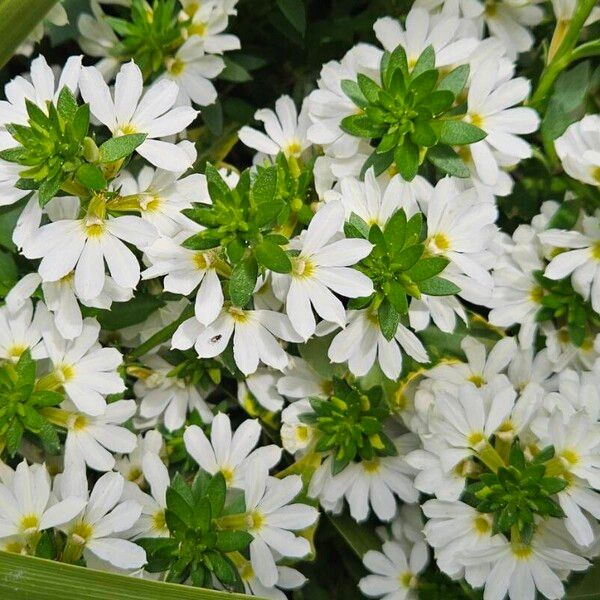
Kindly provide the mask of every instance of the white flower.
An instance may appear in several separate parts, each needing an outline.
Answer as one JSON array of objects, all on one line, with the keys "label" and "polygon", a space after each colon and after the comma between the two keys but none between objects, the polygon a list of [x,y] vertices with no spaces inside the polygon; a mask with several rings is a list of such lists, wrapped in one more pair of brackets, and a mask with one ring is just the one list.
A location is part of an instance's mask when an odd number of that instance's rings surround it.
[{"label": "white flower", "polygon": [[540,119],[535,110],[525,107],[514,108],[514,105],[525,100],[530,90],[530,82],[523,77],[507,80],[499,76],[500,62],[495,59],[489,59],[476,67],[468,93],[467,113],[464,119],[486,132],[487,136],[482,140],[468,146],[478,176],[484,184],[494,186],[499,179],[499,162],[495,156],[496,152],[501,154],[503,164],[511,163],[516,164],[519,160],[531,157],[531,146],[518,136],[537,131]]},{"label": "white flower", "polygon": [[302,489],[302,481],[299,476],[293,475],[280,479],[269,477],[266,467],[259,460],[255,460],[249,465],[245,493],[246,512],[248,520],[248,531],[254,538],[250,544],[250,559],[254,570],[261,583],[268,587],[275,585],[279,577],[273,553],[289,558],[302,558],[310,552],[310,545],[307,539],[296,535],[292,532],[304,529],[314,524],[318,517],[318,511],[312,506],[292,502]]},{"label": "white flower", "polygon": [[[366,44],[358,44],[348,51],[341,62],[332,61],[323,65],[318,82],[318,89],[313,91],[308,98],[308,110],[310,119],[312,123],[307,132],[308,139],[314,144],[321,145],[329,156],[339,159],[351,159],[355,157],[361,144],[360,138],[345,133],[340,126],[342,119],[356,113],[356,106],[344,92],[341,87],[341,82],[347,79],[355,81],[358,73],[362,73],[379,82],[379,67],[382,54],[381,50]],[[359,171],[367,156],[359,158],[357,166]]]},{"label": "white flower", "polygon": [[277,390],[278,375],[267,368],[259,368],[256,372],[248,376],[243,382],[239,382],[237,395],[238,401],[242,407],[246,408],[247,412],[252,412],[253,399],[263,408],[271,412],[279,412],[283,408],[284,400]]},{"label": "white flower", "polygon": [[29,258],[42,258],[38,270],[43,282],[56,282],[74,271],[74,287],[78,297],[85,301],[91,301],[99,297],[105,286],[105,262],[116,284],[125,288],[135,288],[140,278],[140,268],[137,257],[125,245],[123,241],[144,249],[156,239],[156,231],[153,225],[136,216],[124,216],[113,218],[105,218],[87,214],[83,219],[64,219],[42,226],[35,235],[26,241],[23,254]]},{"label": "white flower", "polygon": [[84,500],[86,505],[82,515],[61,528],[68,536],[68,545],[83,551],[84,557],[90,554],[117,567],[125,569],[138,569],[146,563],[146,552],[140,547],[120,536],[129,529],[139,520],[142,508],[138,502],[131,500],[121,502],[125,481],[120,474],[112,472],[106,473],[96,482],[88,497],[87,482],[84,469],[68,462],[65,471],[60,477],[59,487],[63,497],[72,494]]},{"label": "white flower", "polygon": [[80,85],[82,97],[90,106],[91,113],[102,123],[108,127],[114,136],[137,133],[147,134],[145,141],[136,148],[137,152],[152,164],[163,169],[180,172],[190,167],[193,161],[185,151],[172,143],[157,139],[180,133],[193,121],[197,113],[190,107],[181,106],[173,108],[179,92],[178,85],[171,81],[163,80],[153,83],[142,96],[143,88],[142,73],[137,65],[132,61],[122,66],[116,78],[114,92],[114,100],[99,70],[94,67],[86,67],[81,70]]},{"label": "white flower", "polygon": [[288,96],[282,96],[275,102],[275,111],[268,109],[260,109],[255,114],[255,119],[263,122],[266,134],[247,126],[242,127],[238,133],[240,139],[245,145],[271,157],[275,157],[279,152],[283,152],[287,157],[299,158],[303,152],[310,144],[306,137],[308,125],[308,117],[306,104],[303,106],[299,117],[293,100]]},{"label": "white flower", "polygon": [[72,462],[78,464],[86,463],[90,468],[100,471],[109,471],[115,466],[115,459],[112,453],[129,453],[133,451],[137,443],[136,435],[121,425],[133,416],[136,410],[135,400],[120,400],[107,405],[103,414],[96,416],[90,416],[70,409],[68,402],[61,405],[65,411],[65,425],[67,429],[67,438],[65,444],[65,452],[66,462]]},{"label": "white flower", "polygon": [[224,298],[220,280],[216,270],[217,254],[214,250],[199,251],[189,250],[179,244],[190,236],[189,232],[176,236],[172,239],[168,237],[161,237],[145,251],[151,266],[142,273],[142,279],[150,279],[164,275],[164,289],[177,294],[190,295],[196,287],[195,312],[196,318],[201,325],[209,325],[220,315],[223,306]]},{"label": "white flower", "polygon": [[111,26],[105,20],[106,15],[103,12],[99,4],[96,0],[91,0],[90,7],[92,14],[81,14],[77,21],[77,28],[80,34],[77,41],[79,45],[86,55],[99,58],[101,59],[94,65],[103,75],[107,81],[111,80],[119,69],[120,63],[118,59],[111,55],[112,50],[120,42]]},{"label": "white flower", "polygon": [[467,566],[478,567],[487,564],[493,565],[486,578],[484,596],[484,600],[502,600],[507,593],[510,600],[535,600],[537,590],[548,599],[561,599],[566,591],[556,572],[567,573],[572,570],[579,571],[587,569],[589,565],[588,561],[568,551],[546,546],[534,537],[531,544],[512,543],[506,540],[501,544],[485,549],[466,550],[457,558]]},{"label": "white flower", "polygon": [[40,55],[31,62],[31,70],[28,77],[18,76],[10,81],[4,88],[6,100],[0,101],[0,126],[14,123],[27,126],[28,116],[25,101],[30,101],[47,113],[47,102],[57,101],[60,91],[65,87],[69,88],[72,93],[76,94],[81,65],[81,56],[72,56],[67,60],[57,81],[53,69],[48,65],[44,56]]},{"label": "white flower", "polygon": [[583,232],[552,229],[542,232],[539,236],[542,243],[565,249],[553,258],[544,273],[545,277],[554,280],[562,279],[571,275],[571,281],[574,289],[586,300],[590,299],[595,312],[600,313],[600,220],[594,216],[584,215],[582,221]]},{"label": "white flower", "polygon": [[79,411],[92,416],[97,416],[103,414],[107,406],[105,398],[109,395],[125,391],[125,383],[116,369],[122,364],[122,354],[115,348],[102,348],[98,341],[100,326],[95,319],[87,318],[83,321],[82,333],[73,341],[64,340],[52,323],[48,314],[48,324],[43,329],[43,342],[52,365],[52,372],[56,380]]},{"label": "white flower", "polygon": [[422,505],[423,512],[429,519],[423,530],[427,541],[435,550],[435,556],[437,564],[442,571],[454,579],[464,578],[473,587],[479,587],[483,585],[492,565],[463,566],[458,557],[461,551],[468,550],[475,555],[481,550],[485,550],[501,544],[505,539],[500,535],[492,535],[492,519],[490,515],[479,512],[474,508],[460,501],[451,501],[429,500]]},{"label": "white flower", "polygon": [[330,380],[318,373],[303,359],[299,357],[291,356],[288,366],[285,368],[283,376],[280,377],[277,383],[277,389],[279,393],[288,398],[297,399],[305,398],[313,396],[324,397],[328,395],[331,384]]},{"label": "white flower", "polygon": [[[120,196],[134,196],[139,200],[140,210],[140,216],[156,227],[159,233],[168,237],[173,237],[184,228],[192,230],[198,226],[182,214],[183,209],[191,208],[194,201],[200,201],[196,191],[200,184],[201,175],[194,174],[183,177],[178,173],[144,166],[139,173],[136,178],[127,172],[123,172],[112,182],[112,187],[119,190]],[[194,161],[197,154],[192,142],[184,140],[176,146],[185,151]]]},{"label": "white flower", "polygon": [[243,310],[233,306],[223,310],[216,320],[205,328],[195,317],[182,323],[172,338],[172,347],[180,349],[187,349],[193,345],[200,358],[211,358],[220,355],[225,349],[233,335],[233,353],[236,364],[244,375],[254,373],[261,362],[275,369],[282,370],[288,363],[288,355],[277,342],[276,338],[288,341],[298,342],[303,340],[294,330],[287,316],[273,311],[265,310]]},{"label": "white flower", "polygon": [[78,498],[71,495],[58,502],[51,496],[50,477],[45,465],[28,465],[24,459],[16,468],[10,482],[0,483],[0,538],[5,538],[11,536],[31,536],[41,531],[65,524],[75,517],[85,507],[85,502]]},{"label": "white flower", "polygon": [[245,420],[232,435],[230,419],[225,413],[219,413],[214,419],[211,425],[211,437],[209,441],[201,428],[196,425],[189,426],[184,433],[184,440],[187,451],[203,470],[211,474],[222,472],[228,487],[243,488],[248,485],[248,477],[247,472],[250,461],[257,460],[267,469],[272,468],[279,460],[281,456],[281,449],[274,445],[265,446],[255,449],[261,434],[261,428],[259,422],[255,420]]},{"label": "white flower", "polygon": [[482,16],[491,34],[501,40],[506,48],[508,57],[516,58],[517,54],[529,50],[533,45],[534,37],[530,29],[542,21],[544,14],[542,8],[534,5],[541,0],[492,0],[485,3],[485,9]]},{"label": "white flower", "polygon": [[151,495],[142,492],[138,486],[132,483],[127,483],[122,497],[137,501],[142,507],[141,515],[138,521],[126,532],[125,536],[132,539],[148,537],[169,537],[169,530],[166,524],[165,516],[166,502],[166,491],[170,484],[168,469],[155,452],[146,452],[142,459],[142,470],[144,478],[150,486]]},{"label": "white flower", "polygon": [[213,414],[202,393],[197,386],[179,377],[170,375],[174,367],[157,355],[152,355],[144,359],[144,365],[151,369],[134,384],[134,392],[141,401],[139,408],[139,417],[147,422],[161,417],[167,430],[172,431],[179,429],[184,425],[187,415],[192,411],[197,410],[204,423],[208,423],[212,420]]},{"label": "white flower", "polygon": [[292,454],[301,452],[309,447],[315,438],[315,432],[312,427],[302,422],[299,417],[304,413],[309,413],[312,409],[308,400],[304,399],[293,403],[282,411],[281,418],[281,428],[280,432],[282,444],[286,451]]},{"label": "white flower", "polygon": [[490,323],[503,327],[508,327],[514,324],[520,324],[518,336],[519,341],[523,347],[528,348],[532,346],[538,326],[536,315],[540,309],[543,296],[543,290],[533,275],[534,271],[543,270],[544,264],[541,253],[541,248],[534,230],[526,225],[520,225],[513,235],[513,241],[507,250],[508,255],[505,262],[498,264],[492,272],[494,286],[491,302],[492,309],[489,315]]},{"label": "white flower", "polygon": [[282,590],[294,590],[303,586],[307,580],[299,571],[290,567],[277,565],[277,581],[275,586],[268,586],[263,585],[253,569],[251,561],[247,560],[240,554],[233,559],[241,578],[246,593],[250,594],[271,600],[287,600],[287,595]]},{"label": "white flower", "polygon": [[137,444],[134,450],[130,453],[116,458],[115,465],[115,469],[122,474],[126,481],[135,483],[139,486],[143,484],[144,480],[143,467],[143,460],[146,454],[153,454],[157,456],[163,452],[164,442],[162,436],[158,430],[149,430],[143,435],[141,434],[137,436]]},{"label": "white flower", "polygon": [[344,210],[340,202],[334,201],[322,207],[312,219],[304,235],[298,242],[299,254],[292,258],[292,272],[289,276],[276,274],[276,279],[283,279],[290,282],[286,297],[286,311],[295,330],[306,340],[315,332],[316,324],[312,308],[325,320],[344,326],[346,322],[345,310],[341,302],[332,292],[351,298],[368,296],[374,292],[371,280],[365,275],[350,267],[368,255],[373,247],[371,243],[362,239],[336,239],[336,235],[342,229],[344,222]]},{"label": "white flower", "polygon": [[460,289],[459,295],[469,301],[479,304],[488,304],[493,282],[488,270],[491,265],[489,247],[497,230],[494,224],[497,217],[497,210],[494,205],[480,202],[474,187],[461,192],[452,177],[445,177],[437,183],[427,203],[426,211],[427,233],[426,247],[430,254],[448,258],[450,263],[443,272],[443,277],[455,283]]},{"label": "white flower", "polygon": [[418,596],[417,590],[419,573],[424,569],[427,563],[427,554],[422,553],[416,544],[414,550],[408,558],[400,545],[393,541],[388,541],[383,544],[382,552],[370,550],[363,556],[363,563],[372,573],[361,579],[359,585],[361,592],[369,598],[381,598],[385,600],[417,600]]},{"label": "white flower", "polygon": [[583,119],[572,124],[566,130],[555,142],[555,149],[567,174],[580,181],[595,186],[600,185],[600,115],[586,115]]},{"label": "white flower", "polygon": [[199,4],[197,2],[193,11],[189,11],[189,5],[186,12],[192,16],[192,22],[185,33],[192,38],[196,37],[202,42],[205,52],[213,54],[221,54],[226,51],[239,50],[241,46],[239,38],[235,35],[222,33],[226,28],[228,24],[228,10],[223,10],[219,5],[212,2],[204,2]]},{"label": "white flower", "polygon": [[204,43],[198,36],[194,35],[186,41],[166,63],[167,69],[162,77],[178,84],[179,92],[177,104],[184,105],[189,105],[193,102],[201,106],[207,106],[214,103],[217,98],[217,92],[211,80],[218,76],[225,67],[225,63],[221,57],[204,53]]},{"label": "white flower", "polygon": [[35,314],[32,300],[26,300],[22,306],[12,311],[8,305],[0,307],[0,359],[17,362],[22,354],[28,349],[31,353],[33,358],[43,358],[45,354],[44,346],[40,342],[42,336],[40,327],[42,319],[42,309],[36,307]]},{"label": "white flower", "polygon": [[478,41],[475,37],[466,37],[460,29],[460,20],[450,15],[430,15],[425,9],[413,7],[407,14],[404,29],[399,20],[388,17],[378,19],[374,25],[374,30],[378,39],[387,51],[391,52],[400,44],[406,52],[409,68],[412,68],[423,51],[431,44],[435,52],[435,63],[437,68],[465,63],[477,45]]},{"label": "white flower", "polygon": [[388,181],[384,178],[376,179],[373,168],[369,168],[365,174],[364,182],[352,177],[342,179],[340,183],[340,198],[348,220],[353,213],[358,216],[369,226],[376,224],[383,229],[388,220],[398,209],[403,208],[409,218],[419,211],[418,202],[429,196],[432,188],[428,182],[421,177],[417,177],[411,182],[406,182],[398,174]]},{"label": "white flower", "polygon": [[427,351],[416,335],[399,322],[394,337],[388,341],[381,332],[377,316],[369,309],[348,311],[348,323],[345,329],[339,332],[332,341],[328,353],[330,360],[335,363],[348,362],[349,369],[356,376],[366,375],[374,364],[376,359],[386,377],[395,381],[400,376],[403,360],[402,351],[406,352],[411,358],[420,363],[429,363],[429,357]]},{"label": "white flower", "polygon": [[347,478],[345,496],[350,508],[351,517],[359,522],[367,519],[370,505],[379,520],[390,521],[396,515],[397,503],[395,495],[399,497],[404,503],[413,503],[417,502],[419,495],[412,482],[413,468],[408,465],[404,459],[407,452],[415,447],[417,439],[411,434],[407,434],[397,439],[395,444],[399,452],[398,456],[377,457],[369,461],[362,461],[349,465],[350,474],[345,476],[343,472],[333,478],[343,475]]},{"label": "white flower", "polygon": [[471,336],[466,336],[460,343],[461,348],[465,354],[467,362],[458,362],[437,365],[425,375],[438,382],[444,389],[454,391],[460,386],[470,382],[476,386],[480,387],[493,381],[498,375],[504,371],[516,353],[517,346],[514,338],[506,337],[497,342],[488,354],[484,345]]}]

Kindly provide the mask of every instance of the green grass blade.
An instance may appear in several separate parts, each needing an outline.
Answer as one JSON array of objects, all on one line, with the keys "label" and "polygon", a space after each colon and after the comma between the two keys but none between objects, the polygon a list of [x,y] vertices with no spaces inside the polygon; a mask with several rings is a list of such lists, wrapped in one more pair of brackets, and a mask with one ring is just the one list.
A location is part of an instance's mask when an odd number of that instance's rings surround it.
[{"label": "green grass blade", "polygon": [[44,17],[58,0],[0,0],[0,68],[9,61],[17,47],[24,41],[27,36]]},{"label": "green grass blade", "polygon": [[96,600],[100,599],[115,600],[246,600],[250,597],[242,594],[222,592],[141,579],[114,574],[32,557],[0,552],[0,598],[8,600]]}]

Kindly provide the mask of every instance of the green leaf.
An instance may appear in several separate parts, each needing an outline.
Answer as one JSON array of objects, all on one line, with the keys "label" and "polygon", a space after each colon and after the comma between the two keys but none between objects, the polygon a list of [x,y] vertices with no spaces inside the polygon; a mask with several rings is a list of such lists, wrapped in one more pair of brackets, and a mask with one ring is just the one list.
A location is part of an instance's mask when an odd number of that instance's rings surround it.
[{"label": "green leaf", "polygon": [[397,147],[394,153],[394,158],[399,174],[407,181],[412,181],[418,172],[419,166],[419,149],[417,145],[406,137],[403,144]]},{"label": "green leaf", "polygon": [[232,302],[237,306],[242,308],[248,303],[252,296],[257,281],[258,271],[256,259],[252,256],[238,263],[234,269],[230,280],[229,291]]},{"label": "green leaf", "polygon": [[337,531],[356,555],[361,559],[369,550],[380,550],[381,546],[381,541],[375,533],[372,527],[365,524],[358,523],[345,513],[336,516],[326,513],[327,517]]},{"label": "green leaf", "polygon": [[378,310],[378,316],[381,332],[388,341],[393,338],[397,330],[400,319],[400,314],[391,304],[387,299],[384,299]]},{"label": "green leaf", "polygon": [[383,124],[374,124],[371,118],[363,114],[358,115],[351,115],[344,118],[340,124],[341,129],[347,133],[354,136],[368,138],[376,138],[384,134],[385,128]]},{"label": "green leaf", "polygon": [[433,47],[434,46],[430,45],[425,48],[417,60],[411,72],[411,79],[415,79],[420,74],[429,70],[433,70],[435,67],[435,52]]},{"label": "green leaf", "polygon": [[103,310],[89,311],[96,316],[103,329],[114,331],[131,325],[135,325],[142,322],[156,310],[166,304],[159,296],[140,293],[130,300],[126,302],[116,302],[112,304],[111,309],[107,310]]},{"label": "green leaf", "polygon": [[223,56],[223,60],[225,64],[225,68],[219,73],[218,78],[227,81],[238,83],[244,83],[252,80],[252,75],[242,66],[227,56]]},{"label": "green leaf", "polygon": [[463,178],[469,177],[470,173],[468,168],[457,153],[450,147],[445,145],[438,145],[428,150],[427,155],[428,160],[445,173]]},{"label": "green leaf", "polygon": [[99,161],[103,163],[107,163],[119,160],[128,156],[139,146],[143,143],[146,138],[146,133],[135,133],[111,138],[102,144],[99,149]]},{"label": "green leaf", "polygon": [[271,167],[260,169],[254,180],[252,182],[250,195],[253,202],[257,205],[265,203],[269,203],[273,201],[277,190],[277,167]]},{"label": "green leaf", "polygon": [[255,249],[256,258],[259,264],[266,268],[279,273],[287,273],[291,272],[292,266],[290,259],[284,250],[278,245],[265,240],[258,245]]},{"label": "green leaf", "polygon": [[379,97],[379,93],[381,89],[374,81],[365,75],[360,72],[357,76],[357,82],[360,89],[362,93],[369,103],[374,104],[378,102]]},{"label": "green leaf", "polygon": [[293,27],[303,36],[305,35],[306,27],[306,11],[303,0],[277,0],[277,5],[283,14]]},{"label": "green leaf", "polygon": [[71,121],[78,109],[78,104],[71,90],[65,85],[60,92],[57,102],[57,109],[60,116],[66,121]]},{"label": "green leaf", "polygon": [[221,104],[218,100],[212,104],[202,108],[201,115],[204,122],[212,134],[219,137],[223,132],[223,109]]},{"label": "green leaf", "polygon": [[410,268],[407,274],[413,281],[422,281],[442,272],[449,263],[449,259],[439,256],[434,257],[424,258]]},{"label": "green leaf", "polygon": [[4,251],[0,250],[0,295],[5,295],[13,286],[16,282],[18,277],[18,272],[16,264],[12,255]]},{"label": "green leaf", "polygon": [[253,536],[247,532],[243,531],[217,531],[217,539],[216,548],[222,552],[229,552],[240,551],[244,549],[249,545],[253,538]]},{"label": "green leaf", "polygon": [[590,84],[590,62],[584,62],[579,64],[572,69],[561,73],[554,84],[554,89],[541,125],[541,133],[545,140],[551,141],[563,134],[567,127],[585,114],[586,99],[588,88]]},{"label": "green leaf", "polygon": [[386,295],[386,297],[396,311],[402,315],[406,315],[408,311],[408,304],[406,291],[402,285],[395,281],[391,282],[389,291]]},{"label": "green leaf", "polygon": [[427,295],[438,296],[453,295],[460,292],[460,288],[453,283],[440,277],[435,276],[419,283],[419,288],[421,292]]},{"label": "green leaf", "polygon": [[395,212],[385,225],[384,238],[391,254],[397,253],[404,245],[406,237],[407,221],[406,212],[402,209]]},{"label": "green leaf", "polygon": [[457,97],[463,89],[467,82],[470,70],[469,65],[461,65],[453,70],[441,80],[437,87],[437,90],[444,90],[452,92]]},{"label": "green leaf", "polygon": [[91,164],[85,163],[79,167],[76,173],[76,179],[88,188],[92,190],[102,190],[106,185],[106,180],[100,168]]},{"label": "green leaf", "polygon": [[481,129],[469,123],[461,121],[455,121],[445,120],[442,125],[439,139],[441,143],[451,145],[465,145],[475,143],[485,138],[488,134]]},{"label": "green leaf", "polygon": [[354,104],[361,108],[365,108],[368,106],[368,102],[360,88],[357,82],[350,80],[342,80],[341,85],[342,90]]},{"label": "green leaf", "polygon": [[102,598],[113,600],[209,600],[248,600],[248,595],[195,588],[169,583],[131,577],[60,563],[39,558],[10,553],[0,552],[0,598],[38,600],[62,600],[69,598],[80,600],[95,600]]},{"label": "green leaf", "polygon": [[393,76],[396,71],[400,71],[404,75],[408,76],[408,63],[406,53],[401,44],[399,44],[392,53],[385,52],[382,57],[380,69],[382,73],[382,81],[385,89],[389,88]]},{"label": "green leaf", "polygon": [[573,228],[579,217],[580,213],[580,203],[576,200],[566,200],[558,208],[551,218],[547,226],[547,229],[560,229],[569,230]]}]

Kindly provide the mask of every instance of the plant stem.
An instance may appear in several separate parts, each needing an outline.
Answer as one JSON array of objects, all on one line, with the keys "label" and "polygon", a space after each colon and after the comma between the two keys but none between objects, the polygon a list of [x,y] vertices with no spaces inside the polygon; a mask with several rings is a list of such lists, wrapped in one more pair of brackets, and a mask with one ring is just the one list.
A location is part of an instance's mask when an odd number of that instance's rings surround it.
[{"label": "plant stem", "polygon": [[194,315],[194,308],[193,304],[184,309],[179,318],[159,331],[137,347],[127,356],[127,360],[131,363],[142,356],[158,345],[163,343],[170,339],[181,323]]},{"label": "plant stem", "polygon": [[562,40],[549,63],[546,66],[541,76],[536,90],[531,100],[530,104],[537,109],[541,108],[546,102],[556,78],[569,64],[573,59],[574,54],[573,49],[579,38],[581,30],[591,11],[596,4],[596,0],[578,0],[577,6],[569,25]]},{"label": "plant stem", "polygon": [[29,0],[25,3],[21,0],[1,0],[0,5],[0,47],[0,69],[8,62],[18,47],[26,38],[39,22],[41,22],[51,8],[56,4],[57,0]]}]

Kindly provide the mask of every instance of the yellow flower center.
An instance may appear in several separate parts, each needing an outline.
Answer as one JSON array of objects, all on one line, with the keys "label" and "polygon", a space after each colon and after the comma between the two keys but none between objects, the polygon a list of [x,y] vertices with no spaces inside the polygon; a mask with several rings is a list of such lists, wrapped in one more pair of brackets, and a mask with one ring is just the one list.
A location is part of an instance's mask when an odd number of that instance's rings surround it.
[{"label": "yellow flower center", "polygon": [[470,433],[467,439],[470,447],[475,447],[478,445],[486,439],[483,433],[478,431]]},{"label": "yellow flower center", "polygon": [[184,11],[187,15],[191,17],[197,12],[200,7],[199,3],[193,2],[187,5],[184,9]]},{"label": "yellow flower center", "polygon": [[143,200],[140,204],[142,209],[147,212],[157,212],[160,208],[162,206],[163,200],[160,196],[151,196],[153,197],[148,197]]},{"label": "yellow flower center", "polygon": [[202,271],[206,270],[210,263],[209,256],[202,252],[196,252],[193,256],[193,260],[195,268]]},{"label": "yellow flower center", "polygon": [[595,260],[600,261],[600,242],[595,242],[592,247],[591,250],[592,256]]},{"label": "yellow flower center", "polygon": [[411,572],[405,572],[400,574],[398,578],[400,585],[405,588],[412,588],[416,587],[417,580]]},{"label": "yellow flower center", "polygon": [[298,441],[302,442],[306,442],[308,439],[310,434],[309,432],[309,428],[305,425],[299,425],[296,429],[295,433],[298,440]]},{"label": "yellow flower center", "polygon": [[484,516],[479,516],[474,519],[473,524],[475,529],[478,534],[482,535],[486,534],[491,530],[491,526],[489,520]]},{"label": "yellow flower center", "polygon": [[513,543],[512,546],[512,552],[516,559],[521,560],[527,560],[533,553],[532,547],[521,543]]},{"label": "yellow flower center", "polygon": [[237,323],[244,323],[248,321],[248,317],[245,311],[236,307],[230,307],[228,312]]},{"label": "yellow flower center", "polygon": [[141,469],[140,468],[136,466],[137,467],[133,467],[128,471],[127,476],[127,480],[133,482],[137,482],[135,481],[141,480],[143,474]]},{"label": "yellow flower center", "polygon": [[229,486],[232,482],[234,477],[234,470],[228,467],[223,466],[220,470],[226,482]]},{"label": "yellow flower center", "polygon": [[561,452],[560,456],[563,461],[564,462],[571,466],[575,465],[580,461],[580,457],[577,451],[573,449],[565,449]]},{"label": "yellow flower center", "polygon": [[248,516],[249,529],[257,531],[263,528],[265,521],[264,517],[261,512],[255,511],[251,512]]},{"label": "yellow flower center", "polygon": [[159,531],[163,531],[167,529],[166,522],[165,514],[164,510],[160,510],[152,515],[152,524],[153,528]]},{"label": "yellow flower center", "polygon": [[488,2],[486,2],[485,11],[486,16],[490,17],[494,17],[496,15],[497,9],[496,3],[494,1],[490,1],[488,0]]},{"label": "yellow flower center", "polygon": [[298,156],[301,152],[302,148],[300,142],[297,140],[293,140],[286,145],[284,149],[285,154],[289,156]]},{"label": "yellow flower center", "polygon": [[484,118],[482,115],[475,113],[476,114],[471,114],[469,117],[472,124],[478,128],[482,128],[484,125]]},{"label": "yellow flower center", "polygon": [[29,535],[37,531],[39,527],[40,522],[38,516],[34,514],[30,514],[28,515],[24,515],[21,519],[19,526],[20,531],[24,534]]},{"label": "yellow flower center", "polygon": [[380,462],[377,458],[373,460],[367,461],[363,461],[363,467],[366,472],[370,473],[374,473],[378,471],[380,467]]},{"label": "yellow flower center", "polygon": [[314,264],[308,258],[297,257],[292,260],[292,274],[299,278],[309,278],[313,276],[314,272]]},{"label": "yellow flower center", "polygon": [[25,552],[25,545],[21,542],[17,541],[7,542],[4,547],[4,551],[11,553],[20,554]]},{"label": "yellow flower center", "polygon": [[79,544],[84,544],[91,539],[93,533],[93,529],[92,525],[86,522],[80,521],[74,527],[71,531],[71,535],[74,541]]},{"label": "yellow flower center", "polygon": [[84,415],[79,414],[75,419],[74,419],[72,427],[75,431],[81,431],[85,429],[88,425],[89,422],[87,417]]},{"label": "yellow flower center", "polygon": [[67,382],[73,379],[76,373],[75,369],[72,365],[64,364],[56,367],[55,372],[59,380],[63,383]]},{"label": "yellow flower center", "polygon": [[9,346],[7,352],[9,358],[13,359],[17,359],[27,350],[27,346],[20,344],[14,344]]},{"label": "yellow flower center", "polygon": [[119,136],[133,134],[138,133],[137,129],[133,124],[129,123],[121,125],[114,133],[114,136],[117,137]]},{"label": "yellow flower center", "polygon": [[432,236],[431,241],[435,246],[438,250],[443,251],[450,249],[450,240],[445,234],[441,233],[437,233]]},{"label": "yellow flower center", "polygon": [[185,63],[179,59],[175,59],[169,64],[168,69],[170,73],[176,76],[178,76],[182,74],[185,68]]},{"label": "yellow flower center", "polygon": [[188,32],[190,36],[195,35],[202,37],[206,34],[207,28],[207,24],[203,22],[197,22],[192,25],[188,28]]},{"label": "yellow flower center", "polygon": [[529,295],[531,300],[535,303],[537,304],[541,303],[542,300],[544,296],[544,291],[542,287],[540,286],[534,286],[530,291]]},{"label": "yellow flower center", "polygon": [[600,185],[600,166],[598,166],[594,168],[592,172],[592,176]]},{"label": "yellow flower center", "polygon": [[478,388],[482,387],[485,383],[485,381],[482,375],[478,374],[473,374],[467,379],[472,383]]},{"label": "yellow flower center", "polygon": [[246,562],[242,568],[239,570],[241,579],[246,581],[251,579],[255,577],[254,571],[252,568],[251,562]]}]

